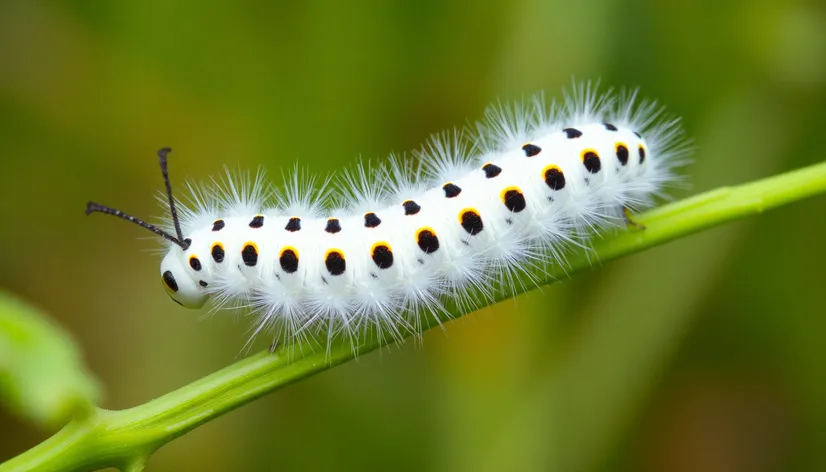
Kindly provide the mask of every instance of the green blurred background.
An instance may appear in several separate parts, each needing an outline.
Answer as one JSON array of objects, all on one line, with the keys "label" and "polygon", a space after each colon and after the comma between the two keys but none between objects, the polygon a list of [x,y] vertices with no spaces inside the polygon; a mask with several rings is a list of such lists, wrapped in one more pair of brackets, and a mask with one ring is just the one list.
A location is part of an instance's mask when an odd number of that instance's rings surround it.
[{"label": "green blurred background", "polygon": [[[485,105],[498,98],[516,99],[542,89],[555,98],[573,77],[637,87],[682,117],[699,150],[687,173],[693,186],[676,197],[751,180],[821,161],[826,115],[826,8],[820,0],[696,2],[589,0],[581,1],[241,2],[46,2],[0,1],[0,200],[2,207],[0,286],[43,307],[75,336],[106,389],[104,408],[124,408],[142,403],[229,364],[238,354],[247,336],[247,320],[221,315],[205,321],[169,301],[158,281],[158,259],[147,251],[158,246],[137,228],[108,218],[83,216],[86,200],[95,199],[147,217],[161,212],[153,196],[161,187],[154,151],[171,145],[174,179],[205,179],[223,167],[268,168],[273,177],[297,162],[319,172],[335,171],[360,156],[375,158],[415,148],[431,133],[481,117]],[[375,352],[284,389],[218,419],[169,444],[152,457],[150,470],[388,470],[745,471],[826,470],[826,198],[821,197],[666,245],[486,309],[426,334],[423,349],[412,343]],[[0,410],[0,460],[11,457],[50,435]]]}]

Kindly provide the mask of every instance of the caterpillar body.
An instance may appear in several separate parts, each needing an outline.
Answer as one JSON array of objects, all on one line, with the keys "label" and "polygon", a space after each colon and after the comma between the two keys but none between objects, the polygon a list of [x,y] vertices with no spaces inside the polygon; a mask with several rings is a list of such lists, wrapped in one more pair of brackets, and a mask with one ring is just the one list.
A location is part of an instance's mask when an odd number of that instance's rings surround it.
[{"label": "caterpillar body", "polygon": [[211,299],[216,309],[228,305],[251,307],[257,318],[253,336],[263,329],[272,330],[276,343],[308,335],[332,336],[341,332],[354,337],[369,326],[400,339],[404,332],[417,331],[422,316],[439,316],[443,297],[454,297],[467,312],[491,294],[491,286],[512,287],[528,269],[563,263],[568,246],[585,250],[591,234],[626,223],[624,211],[649,207],[666,186],[679,179],[673,169],[685,163],[689,148],[678,119],[667,117],[655,102],[638,101],[636,92],[599,94],[595,85],[576,84],[561,103],[546,107],[541,95],[527,103],[491,107],[474,129],[436,135],[411,158],[391,158],[375,169],[361,164],[337,179],[336,197],[323,180],[304,179],[293,171],[280,191],[268,187],[260,173],[253,178],[228,176],[207,186],[188,185],[191,195],[188,207],[173,198],[167,170],[167,147],[159,152],[171,219],[157,226],[90,201],[86,213],[103,212],[132,221],[164,237],[169,246],[160,268],[162,284],[172,299],[184,307],[199,308]]}]

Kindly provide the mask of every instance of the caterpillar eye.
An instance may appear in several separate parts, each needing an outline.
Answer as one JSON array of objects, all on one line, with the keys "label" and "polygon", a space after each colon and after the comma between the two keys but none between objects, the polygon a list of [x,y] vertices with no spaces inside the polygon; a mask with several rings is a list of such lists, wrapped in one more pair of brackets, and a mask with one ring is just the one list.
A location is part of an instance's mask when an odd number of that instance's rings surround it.
[{"label": "caterpillar eye", "polygon": [[178,292],[179,288],[176,280],[173,273],[169,270],[163,272],[162,279],[166,287],[168,292],[173,293]]}]

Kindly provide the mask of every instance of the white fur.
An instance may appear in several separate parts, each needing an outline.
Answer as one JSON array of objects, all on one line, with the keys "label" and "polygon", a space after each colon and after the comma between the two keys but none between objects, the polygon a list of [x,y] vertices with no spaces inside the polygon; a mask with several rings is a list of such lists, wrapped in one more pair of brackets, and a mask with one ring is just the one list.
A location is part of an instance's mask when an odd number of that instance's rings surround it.
[{"label": "white fur", "polygon": [[[434,136],[411,158],[394,157],[379,166],[358,165],[333,181],[301,177],[296,169],[285,177],[285,188],[271,191],[260,172],[254,176],[227,177],[203,187],[190,185],[190,207],[180,208],[183,236],[193,241],[187,251],[170,244],[161,272],[174,268],[182,292],[169,294],[189,307],[211,298],[216,309],[228,304],[251,307],[258,318],[253,332],[271,331],[279,343],[303,336],[357,335],[370,327],[399,339],[408,331],[419,332],[422,317],[444,313],[439,300],[450,296],[467,312],[494,296],[492,287],[499,285],[512,290],[521,279],[520,274],[563,262],[568,247],[585,248],[589,236],[607,226],[624,226],[623,209],[639,210],[648,206],[664,187],[678,179],[672,170],[685,162],[688,149],[677,119],[662,118],[662,111],[654,102],[637,103],[636,92],[600,95],[590,84],[575,85],[561,105],[545,106],[541,95],[526,103],[491,107],[473,132],[453,131]],[[519,187],[526,201],[524,211],[511,212],[500,197],[507,187]],[[484,230],[471,236],[459,223],[460,214],[469,208],[481,215]],[[436,233],[440,249],[427,255],[416,242],[417,231],[426,226]],[[369,251],[378,241],[392,248],[393,265],[380,270]],[[345,256],[346,271],[333,276],[325,265],[325,253],[334,248]],[[555,191],[546,184],[543,173],[551,165],[557,165],[565,177],[565,188]],[[286,246],[298,252],[298,271],[285,273],[278,259]],[[259,252],[256,266],[244,265],[240,252],[246,242],[255,242]],[[587,148],[599,154],[601,170],[589,173],[580,157]],[[222,243],[226,253],[222,263],[214,262],[209,250],[214,242]],[[615,144],[623,142],[629,151],[628,165],[620,165]],[[449,182],[461,187],[461,194],[447,199],[441,185]],[[422,208],[418,214],[406,216],[402,202],[412,199]],[[341,231],[332,235],[324,230],[329,217],[339,218]],[[365,227],[365,212],[376,212],[382,223],[374,228]],[[481,166],[490,162],[503,170],[497,177],[487,178]],[[290,217],[301,217],[301,231],[284,230]],[[540,154],[529,158],[521,147],[528,143],[541,147]],[[265,216],[262,228],[248,227],[255,214]],[[203,267],[195,272],[188,262],[195,254]],[[582,137],[569,139],[564,128],[575,128]],[[213,232],[213,222],[221,217],[226,227]],[[639,145],[646,149],[645,162],[639,164]],[[609,130],[604,123],[613,124],[618,130]]]}]

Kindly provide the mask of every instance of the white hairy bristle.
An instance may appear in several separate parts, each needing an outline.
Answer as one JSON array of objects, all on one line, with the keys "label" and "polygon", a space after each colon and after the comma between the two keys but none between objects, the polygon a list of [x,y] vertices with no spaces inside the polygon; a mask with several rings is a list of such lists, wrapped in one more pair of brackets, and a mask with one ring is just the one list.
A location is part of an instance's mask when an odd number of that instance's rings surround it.
[{"label": "white hairy bristle", "polygon": [[[587,250],[587,239],[605,228],[625,226],[624,210],[637,211],[651,205],[666,186],[678,180],[673,170],[684,163],[689,150],[677,119],[667,118],[655,102],[638,101],[636,93],[600,94],[589,84],[580,84],[564,95],[563,103],[546,106],[541,95],[525,103],[493,106],[472,130],[457,130],[435,135],[411,157],[394,157],[375,165],[358,165],[329,179],[301,176],[298,167],[284,174],[284,185],[275,189],[263,179],[263,174],[227,175],[204,186],[189,184],[188,207],[176,201],[183,241],[165,235],[170,243],[160,271],[170,297],[186,307],[199,307],[211,300],[214,309],[229,306],[247,308],[256,316],[253,333],[270,332],[280,344],[305,336],[359,335],[368,327],[400,339],[407,332],[417,332],[423,317],[443,315],[442,301],[448,296],[467,312],[493,297],[493,286],[511,290],[551,264],[563,264],[566,250]],[[161,227],[174,236],[175,221],[169,220]]]}]

